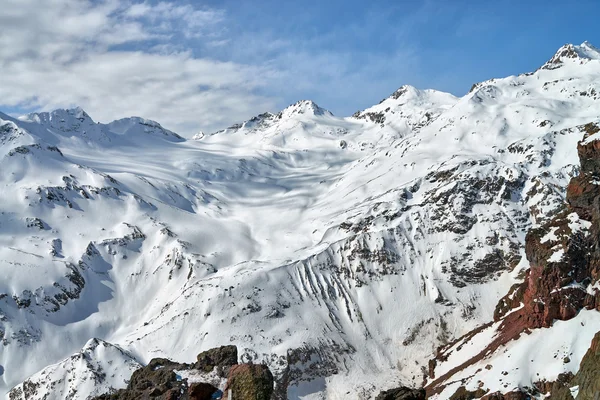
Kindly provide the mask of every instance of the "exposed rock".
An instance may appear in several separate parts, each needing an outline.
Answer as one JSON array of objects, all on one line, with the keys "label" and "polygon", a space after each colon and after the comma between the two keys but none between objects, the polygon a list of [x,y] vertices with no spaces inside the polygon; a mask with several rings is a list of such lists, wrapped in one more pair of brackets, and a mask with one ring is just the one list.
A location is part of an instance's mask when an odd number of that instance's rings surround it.
[{"label": "exposed rock", "polygon": [[274,380],[272,374],[266,365],[250,364],[233,365],[229,372],[227,386],[225,392],[231,390],[233,399],[240,400],[269,400],[273,391],[273,386]]},{"label": "exposed rock", "polygon": [[222,346],[218,348],[208,350],[197,355],[197,362],[194,367],[195,368],[209,373],[214,367],[229,367],[238,364],[238,356],[237,347],[234,345],[229,345],[227,346]]},{"label": "exposed rock", "polygon": [[530,395],[522,391],[514,391],[506,393],[495,392],[481,397],[481,400],[526,400],[531,399]]},{"label": "exposed rock", "polygon": [[[497,335],[482,351],[449,371],[432,382],[426,387],[428,394],[440,393],[448,379],[457,372],[478,361],[508,342],[517,338],[523,333],[536,328],[550,327],[555,320],[568,320],[575,317],[582,308],[597,308],[600,303],[600,292],[596,291],[592,294],[586,292],[585,287],[596,282],[600,276],[600,243],[597,239],[600,232],[600,188],[596,177],[600,170],[600,141],[586,142],[587,134],[578,144],[578,151],[581,162],[580,174],[572,179],[567,190],[567,205],[548,222],[537,228],[532,229],[527,233],[525,243],[525,252],[530,265],[523,282],[512,287],[508,294],[500,300],[494,314],[495,321],[500,321]],[[476,334],[481,327],[438,350],[436,360],[443,361],[448,357],[446,353],[452,346],[470,335]],[[594,124],[579,126],[580,131],[594,133],[600,131]],[[430,377],[434,378],[437,361],[430,361]],[[581,229],[592,221],[589,229]],[[491,393],[494,399],[500,395]],[[513,396],[522,396],[517,391]]]},{"label": "exposed rock", "polygon": [[401,387],[397,388],[391,389],[381,392],[376,398],[376,400],[425,400],[426,394],[424,389],[413,389],[406,387]]},{"label": "exposed rock", "polygon": [[[208,400],[220,390],[214,380],[215,376],[213,371],[216,367],[218,375],[224,372],[223,368],[228,368],[227,386],[224,393],[231,389],[233,399],[240,400],[270,400],[273,392],[274,379],[272,374],[266,365],[250,364],[243,364],[237,365],[237,346],[230,345],[208,350],[197,355],[198,362],[194,364],[177,363],[163,358],[152,359],[146,366],[137,370],[133,373],[126,389],[123,389],[96,397],[95,400],[122,400],[145,399],[178,400]],[[189,376],[193,376],[193,382],[188,383]],[[217,376],[216,382],[220,381]]]},{"label": "exposed rock", "polygon": [[579,370],[576,375],[571,384],[573,386],[578,386],[578,391],[577,400],[590,400],[597,399],[598,395],[600,392],[600,332],[597,332],[593,339],[590,347],[581,361]]},{"label": "exposed rock", "polygon": [[467,390],[464,386],[460,386],[452,396],[450,396],[449,400],[470,400],[478,398],[480,398],[486,394],[487,390],[482,389],[478,389],[475,391],[471,391]]},{"label": "exposed rock", "polygon": [[187,382],[178,378],[174,370],[185,369],[189,369],[188,365],[174,362],[167,359],[159,358],[155,358],[146,366],[137,370],[133,373],[126,389],[122,389],[114,393],[105,394],[96,398],[96,400],[130,400],[143,398],[168,399],[181,399],[181,393],[187,393]]},{"label": "exposed rock", "polygon": [[562,399],[566,400],[572,397],[569,390],[574,377],[573,373],[560,373],[555,381],[547,381],[545,380],[533,383],[535,387],[541,394],[548,395],[552,399]]},{"label": "exposed rock", "polygon": [[211,400],[214,393],[215,393],[219,390],[213,386],[209,383],[195,382],[190,385],[188,390],[189,400]]}]

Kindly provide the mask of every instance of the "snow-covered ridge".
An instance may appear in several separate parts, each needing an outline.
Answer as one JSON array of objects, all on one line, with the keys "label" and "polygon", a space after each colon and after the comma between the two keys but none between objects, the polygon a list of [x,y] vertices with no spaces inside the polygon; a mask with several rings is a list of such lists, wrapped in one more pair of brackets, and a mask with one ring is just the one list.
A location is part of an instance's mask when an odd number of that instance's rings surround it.
[{"label": "snow-covered ridge", "polygon": [[96,338],[91,338],[80,351],[54,365],[49,366],[42,371],[32,376],[11,391],[11,399],[32,399],[50,395],[55,399],[82,398],[89,396],[96,396],[123,387],[130,378],[132,373],[141,366],[131,354],[116,346]]},{"label": "snow-covered ridge", "polygon": [[[435,91],[403,87],[381,103],[353,117],[336,117],[310,102],[302,101],[277,113],[265,113],[231,129],[196,140],[180,140],[154,122],[132,118],[99,125],[77,110],[18,120],[0,114],[0,271],[10,278],[0,283],[0,389],[6,391],[33,375],[45,377],[44,387],[58,381],[84,382],[86,372],[69,376],[52,366],[78,352],[94,336],[120,347],[142,364],[159,355],[187,363],[199,351],[225,344],[237,344],[243,361],[267,362],[281,383],[290,376],[288,397],[369,398],[379,390],[403,384],[421,385],[428,357],[441,345],[492,319],[495,305],[520,278],[525,232],[551,218],[563,205],[566,185],[578,169],[577,144],[584,135],[578,127],[598,120],[599,62],[588,63],[488,81],[462,98]],[[80,390],[74,398],[85,399],[89,391]],[[381,113],[384,120],[369,117]]]},{"label": "snow-covered ridge", "polygon": [[552,58],[541,67],[544,69],[553,69],[558,68],[566,62],[573,62],[584,63],[590,60],[600,60],[600,50],[595,47],[586,41],[579,45],[567,44],[561,47]]},{"label": "snow-covered ridge", "polygon": [[256,132],[281,125],[288,125],[297,121],[313,117],[319,118],[322,117],[333,117],[333,114],[327,110],[320,107],[311,100],[301,100],[289,106],[275,114],[268,112],[262,113],[242,123],[235,124],[226,129],[212,133],[211,135],[220,134],[228,134],[242,132],[245,134]]},{"label": "snow-covered ridge", "polygon": [[72,109],[60,109],[49,112],[32,113],[19,117],[18,121],[23,121],[32,133],[38,133],[44,137],[48,135],[42,132],[47,129],[51,133],[63,136],[80,138],[86,141],[96,143],[119,142],[119,136],[126,136],[128,140],[144,140],[145,136],[161,137],[168,140],[183,141],[182,137],[177,134],[162,127],[158,122],[138,117],[125,118],[106,124],[96,123],[80,106]]},{"label": "snow-covered ridge", "polygon": [[301,100],[289,106],[280,112],[277,116],[279,118],[288,118],[295,115],[312,115],[316,116],[329,115],[333,115],[331,112],[318,106],[317,104],[310,100]]},{"label": "snow-covered ridge", "polygon": [[451,94],[429,89],[425,90],[420,90],[408,85],[404,85],[387,98],[383,100],[377,105],[364,110],[356,112],[352,117],[369,121],[383,125],[381,126],[404,124],[410,129],[417,130],[430,123],[435,119],[444,111],[453,106],[459,100]]}]

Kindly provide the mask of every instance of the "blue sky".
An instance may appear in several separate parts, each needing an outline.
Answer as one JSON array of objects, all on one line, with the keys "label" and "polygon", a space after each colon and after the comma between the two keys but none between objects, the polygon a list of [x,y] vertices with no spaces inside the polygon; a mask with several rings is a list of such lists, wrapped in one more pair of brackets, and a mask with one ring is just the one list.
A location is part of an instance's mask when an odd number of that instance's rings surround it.
[{"label": "blue sky", "polygon": [[267,0],[175,1],[59,0],[41,3],[37,0],[1,0],[5,11],[0,16],[0,64],[4,68],[0,83],[0,110],[12,113],[80,105],[101,122],[135,114],[157,120],[167,127],[187,135],[197,131],[218,129],[266,110],[276,111],[300,99],[311,99],[338,115],[347,115],[376,103],[404,84],[447,91],[462,96],[474,82],[535,70],[566,42],[578,44],[586,40],[600,47],[600,35],[595,16],[600,15],[600,2],[596,1],[353,1],[281,1]]},{"label": "blue sky", "polygon": [[[366,107],[404,83],[424,88],[430,87],[460,95],[468,91],[472,83],[490,78],[534,70],[550,57],[563,43],[600,42],[600,30],[597,26],[597,16],[600,12],[600,1],[563,2],[555,1],[369,1],[283,1],[264,0],[259,2],[220,1],[237,23],[231,29],[237,35],[261,35],[272,40],[284,39],[313,55],[333,54],[346,62],[340,72],[350,77],[349,83],[361,86],[375,85],[374,93],[366,89],[368,98],[351,100],[328,92],[325,84],[322,91],[300,93],[300,97],[314,97],[325,106],[346,115],[355,108]],[[233,46],[233,52],[224,51],[222,56],[237,59],[248,57],[267,59],[278,55],[265,50],[247,56]],[[361,81],[368,75],[368,82]]]}]

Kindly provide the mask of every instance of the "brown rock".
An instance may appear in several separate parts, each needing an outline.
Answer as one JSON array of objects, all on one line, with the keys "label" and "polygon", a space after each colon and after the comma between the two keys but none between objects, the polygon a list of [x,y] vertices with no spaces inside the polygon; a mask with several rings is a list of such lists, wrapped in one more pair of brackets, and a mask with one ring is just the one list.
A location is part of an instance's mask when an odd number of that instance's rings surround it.
[{"label": "brown rock", "polygon": [[426,394],[424,389],[413,389],[406,387],[400,387],[381,392],[376,398],[376,400],[426,400]]},{"label": "brown rock", "polygon": [[231,390],[233,399],[240,400],[269,400],[273,391],[274,378],[272,374],[266,365],[250,364],[241,364],[230,367],[227,385],[224,394]]},{"label": "brown rock", "polygon": [[215,367],[229,367],[238,364],[238,356],[237,347],[234,345],[227,345],[205,351],[197,355],[197,362],[194,367],[205,372],[210,372]]},{"label": "brown rock", "polygon": [[478,389],[475,391],[471,391],[467,390],[464,386],[460,386],[452,396],[450,396],[449,400],[471,400],[483,397],[487,392],[489,390],[482,389]]},{"label": "brown rock", "polygon": [[499,392],[495,392],[481,397],[481,400],[527,400],[531,398],[527,393],[520,391],[515,391],[511,392],[503,393]]},{"label": "brown rock", "polygon": [[218,389],[211,385],[207,383],[192,383],[188,389],[189,400],[212,400],[212,395],[218,391]]}]

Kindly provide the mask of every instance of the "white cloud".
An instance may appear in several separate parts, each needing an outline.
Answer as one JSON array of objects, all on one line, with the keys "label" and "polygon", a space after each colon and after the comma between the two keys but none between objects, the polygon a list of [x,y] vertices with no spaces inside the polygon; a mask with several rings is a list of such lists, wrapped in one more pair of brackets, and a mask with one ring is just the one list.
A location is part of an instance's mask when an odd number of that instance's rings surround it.
[{"label": "white cloud", "polygon": [[[207,37],[211,42],[219,42],[219,26],[225,16],[223,11],[165,2],[156,4],[140,3],[125,3],[113,0],[102,1],[62,0],[2,0],[0,40],[0,105],[20,108],[50,109],[80,105],[98,120],[103,121],[134,115],[155,119],[169,128],[184,134],[190,134],[199,129],[214,129],[273,107],[273,100],[254,94],[273,72],[268,68],[194,57],[189,51],[181,51],[178,43],[171,43],[168,39],[175,35]],[[150,40],[157,42],[152,46],[140,46]]]},{"label": "white cloud", "polygon": [[[186,37],[201,37],[206,35],[210,35],[217,25],[224,20],[225,14],[223,10],[203,8],[205,9],[197,9],[188,4],[177,4],[169,2],[161,2],[154,5],[145,2],[133,4],[125,9],[123,13],[124,17],[136,19],[143,18],[150,20],[157,31],[173,31],[179,29]],[[207,26],[212,29],[206,30]]]},{"label": "white cloud", "polygon": [[[410,26],[380,33],[377,22],[383,18],[380,14],[372,15],[366,25],[341,25],[326,34],[308,35],[297,27],[285,34],[277,23],[257,21],[258,30],[234,22],[222,9],[198,6],[198,2],[134,0],[0,0],[0,69],[0,109],[47,110],[63,107],[81,106],[95,119],[103,122],[134,115],[157,120],[166,127],[184,135],[190,135],[199,130],[211,131],[245,119],[264,111],[272,111],[303,98],[310,98],[337,113],[349,115],[358,109],[372,105],[404,83],[419,85],[420,60],[418,54],[404,39]],[[379,36],[400,43],[393,54],[337,45]],[[419,9],[407,19],[421,21],[430,14]]]}]

